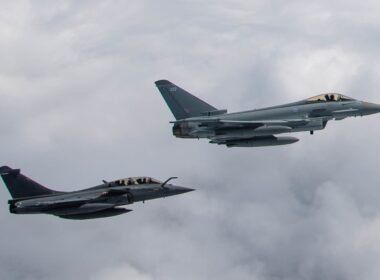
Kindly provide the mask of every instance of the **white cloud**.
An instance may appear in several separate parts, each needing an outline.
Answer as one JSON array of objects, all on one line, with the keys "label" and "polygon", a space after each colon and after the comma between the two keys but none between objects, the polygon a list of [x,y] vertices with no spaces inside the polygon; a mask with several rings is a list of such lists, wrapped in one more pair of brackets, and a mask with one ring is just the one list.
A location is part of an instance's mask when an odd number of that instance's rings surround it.
[{"label": "white cloud", "polygon": [[[316,95],[325,92],[331,92],[346,91],[351,87],[351,82],[356,76],[360,74],[361,67],[363,63],[357,54],[348,52],[343,49],[334,47],[326,49],[319,49],[309,48],[305,49],[294,47],[288,55],[278,62],[278,67],[279,71],[278,76],[283,83],[285,91],[290,92],[295,98],[300,99],[310,95]],[[360,96],[355,97],[360,99]]]},{"label": "white cloud", "polygon": [[212,1],[207,3],[198,1],[63,1],[49,2],[14,1],[3,4],[0,13],[0,155],[2,163],[21,168],[24,173],[53,188],[71,190],[94,185],[105,179],[146,174],[161,179],[179,175],[178,184],[196,188],[195,192],[176,197],[132,205],[133,213],[107,219],[79,222],[62,220],[45,216],[16,216],[8,213],[5,201],[9,197],[4,188],[0,189],[3,205],[0,215],[2,234],[0,241],[0,279],[71,279],[75,278],[110,279],[130,278],[137,279],[322,279],[379,279],[378,217],[380,212],[377,170],[377,116],[329,123],[326,129],[313,135],[299,134],[302,141],[294,145],[261,149],[228,149],[201,141],[175,139],[171,134],[171,115],[153,83],[156,79],[167,78],[216,106],[232,111],[293,101],[321,92],[333,90],[378,103],[379,73],[379,57],[377,49],[378,4],[374,1],[364,3],[320,1],[316,3],[300,1]]},{"label": "white cloud", "polygon": [[113,280],[124,279],[145,280],[149,280],[153,279],[153,278],[146,274],[139,271],[135,268],[128,264],[118,267],[113,267],[107,268],[98,272],[97,271],[95,276],[88,279],[97,280]]}]

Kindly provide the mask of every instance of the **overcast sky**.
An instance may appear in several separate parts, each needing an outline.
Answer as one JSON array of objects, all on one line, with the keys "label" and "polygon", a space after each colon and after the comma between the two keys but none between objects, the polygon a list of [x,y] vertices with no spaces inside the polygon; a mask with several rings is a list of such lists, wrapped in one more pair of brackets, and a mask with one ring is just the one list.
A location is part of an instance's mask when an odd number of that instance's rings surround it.
[{"label": "overcast sky", "polygon": [[0,279],[134,279],[138,280],[249,279],[266,280],[289,279],[357,279],[378,280],[380,276],[380,220],[379,159],[380,115],[329,122],[326,128],[312,136],[306,133],[296,134],[301,140],[296,144],[276,147],[229,149],[199,140],[174,139],[169,122],[173,117],[154,85],[155,80],[168,79],[220,109],[226,108],[231,112],[296,101],[324,92],[339,92],[358,99],[380,103],[380,5],[378,1],[142,1],[0,1],[0,163],[21,169],[24,174],[49,187],[67,191],[93,186],[104,180],[143,175],[163,180],[171,176],[178,176],[177,184],[198,189],[191,193],[129,206],[134,212],[115,217],[77,222],[44,215],[19,216],[9,214],[7,200],[11,198],[5,187],[0,188]]}]

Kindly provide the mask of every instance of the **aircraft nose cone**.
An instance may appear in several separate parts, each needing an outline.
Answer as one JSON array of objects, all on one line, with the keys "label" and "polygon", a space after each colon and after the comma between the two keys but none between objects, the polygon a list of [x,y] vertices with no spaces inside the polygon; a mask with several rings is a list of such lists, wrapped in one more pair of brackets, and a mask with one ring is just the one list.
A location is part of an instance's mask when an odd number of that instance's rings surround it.
[{"label": "aircraft nose cone", "polygon": [[171,187],[170,185],[170,189],[171,191],[174,195],[179,194],[190,192],[195,190],[194,189],[185,187],[177,186],[172,185]]},{"label": "aircraft nose cone", "polygon": [[362,108],[364,112],[364,114],[372,114],[379,113],[380,111],[380,105],[378,104],[367,102],[363,102]]}]

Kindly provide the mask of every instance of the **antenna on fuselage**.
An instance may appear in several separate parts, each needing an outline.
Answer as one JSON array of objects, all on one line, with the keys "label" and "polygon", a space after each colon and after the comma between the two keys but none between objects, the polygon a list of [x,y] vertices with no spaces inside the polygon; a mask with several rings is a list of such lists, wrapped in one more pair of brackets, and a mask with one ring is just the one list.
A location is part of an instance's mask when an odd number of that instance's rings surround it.
[{"label": "antenna on fuselage", "polygon": [[165,186],[169,181],[173,179],[177,179],[179,177],[171,177],[169,178],[161,184],[162,189],[163,188],[167,188]]}]

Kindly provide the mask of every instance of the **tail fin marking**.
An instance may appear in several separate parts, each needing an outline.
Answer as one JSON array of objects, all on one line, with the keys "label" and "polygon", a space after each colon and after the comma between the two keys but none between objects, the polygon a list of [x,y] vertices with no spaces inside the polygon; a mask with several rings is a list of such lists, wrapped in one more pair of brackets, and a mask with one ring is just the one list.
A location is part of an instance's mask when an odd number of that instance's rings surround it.
[{"label": "tail fin marking", "polygon": [[204,113],[207,112],[217,111],[218,109],[205,102],[167,80],[160,80],[155,82],[155,83],[174,116],[177,120],[184,119],[191,117],[200,116]]},{"label": "tail fin marking", "polygon": [[20,198],[37,196],[41,196],[60,193],[49,189],[43,186],[29,178],[20,173],[20,169],[13,169],[7,166],[2,166],[0,169],[0,174],[2,178],[12,197],[12,198],[16,199]]}]

